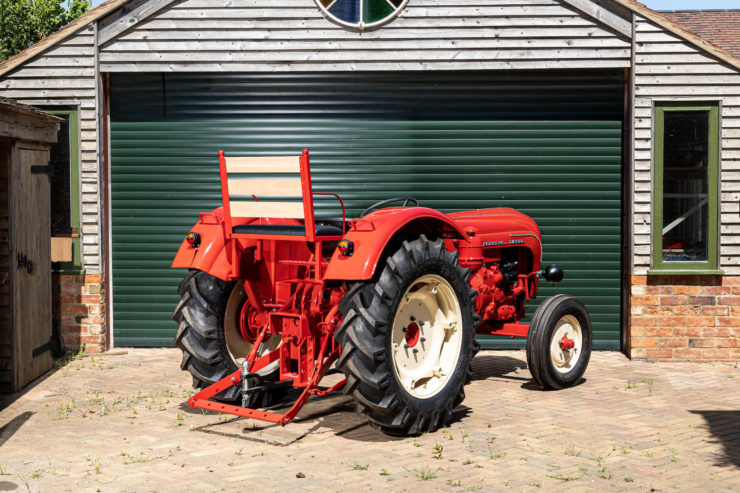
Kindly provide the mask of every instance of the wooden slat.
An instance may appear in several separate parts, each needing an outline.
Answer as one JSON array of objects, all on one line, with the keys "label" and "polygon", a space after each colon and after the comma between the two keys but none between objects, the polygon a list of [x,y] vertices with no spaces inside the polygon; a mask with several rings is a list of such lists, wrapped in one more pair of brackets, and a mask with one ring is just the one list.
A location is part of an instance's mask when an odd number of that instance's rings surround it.
[{"label": "wooden slat", "polygon": [[226,163],[227,173],[300,173],[299,158],[296,156],[266,156],[264,157],[226,157]]},{"label": "wooden slat", "polygon": [[230,204],[232,217],[292,218],[299,219],[304,218],[304,210],[302,202],[253,202],[231,201]]},{"label": "wooden slat", "polygon": [[228,179],[228,186],[230,195],[241,195],[246,196],[250,195],[263,196],[288,197],[302,197],[301,184],[301,179],[250,179],[244,178],[242,179]]}]

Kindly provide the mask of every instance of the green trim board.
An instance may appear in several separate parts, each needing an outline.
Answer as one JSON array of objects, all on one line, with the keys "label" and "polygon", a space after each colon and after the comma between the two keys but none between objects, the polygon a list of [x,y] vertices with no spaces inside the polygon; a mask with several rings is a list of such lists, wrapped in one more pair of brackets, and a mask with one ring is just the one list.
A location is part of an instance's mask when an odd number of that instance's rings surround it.
[{"label": "green trim board", "polygon": [[[719,151],[720,147],[719,130],[719,103],[709,102],[655,102],[654,114],[653,143],[654,158],[653,169],[653,192],[652,203],[653,207],[652,228],[652,267],[649,271],[649,275],[662,274],[678,274],[697,275],[707,273],[715,274],[721,272],[719,268],[718,236],[719,232]],[[668,261],[663,259],[664,218],[665,148],[665,115],[671,112],[703,112],[707,114],[708,121],[707,154],[707,194],[706,245],[706,261]]]},{"label": "green trim board", "polygon": [[[447,71],[312,74],[111,74],[111,210],[113,307],[115,344],[141,346],[170,345],[177,329],[170,316],[178,300],[176,289],[185,272],[168,268],[178,246],[200,213],[221,205],[216,152],[221,149],[234,156],[299,154],[303,147],[310,149],[314,190],[340,193],[352,217],[373,203],[394,196],[415,196],[423,204],[446,212],[491,207],[515,207],[536,219],[544,236],[544,263],[559,263],[565,270],[565,280],[554,288],[543,281],[537,302],[560,292],[573,295],[584,301],[592,316],[597,349],[619,349],[621,336],[622,232],[623,73],[585,71],[449,72]],[[522,339],[480,338],[484,348],[522,347]],[[330,215],[336,210],[334,200],[316,200],[317,215]],[[538,304],[530,303],[527,313],[531,314]]]},{"label": "green trim board", "polygon": [[[80,186],[79,151],[80,146],[79,111],[77,107],[42,106],[39,108],[51,114],[68,116],[69,120],[70,185],[70,226],[80,232],[81,228]],[[72,250],[73,260],[69,262],[52,262],[52,272],[62,274],[79,274],[84,273],[81,261],[81,236],[72,237]]]}]

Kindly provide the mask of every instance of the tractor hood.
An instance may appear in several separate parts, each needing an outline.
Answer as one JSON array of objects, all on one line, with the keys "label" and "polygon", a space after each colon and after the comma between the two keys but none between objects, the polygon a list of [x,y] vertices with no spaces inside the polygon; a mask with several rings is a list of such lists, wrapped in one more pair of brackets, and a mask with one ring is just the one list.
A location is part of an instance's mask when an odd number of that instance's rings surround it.
[{"label": "tractor hood", "polygon": [[451,213],[447,214],[463,231],[470,227],[475,227],[480,235],[501,234],[534,235],[541,241],[541,236],[539,228],[533,219],[526,215],[514,209],[508,208],[495,208]]}]

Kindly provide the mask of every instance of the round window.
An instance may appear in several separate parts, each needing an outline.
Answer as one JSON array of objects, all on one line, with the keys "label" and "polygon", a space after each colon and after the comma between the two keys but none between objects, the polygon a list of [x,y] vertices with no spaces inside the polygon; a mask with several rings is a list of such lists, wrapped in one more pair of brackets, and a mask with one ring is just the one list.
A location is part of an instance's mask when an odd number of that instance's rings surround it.
[{"label": "round window", "polygon": [[399,14],[409,0],[316,0],[317,4],[327,17],[342,25],[361,30],[378,26],[391,20]]}]

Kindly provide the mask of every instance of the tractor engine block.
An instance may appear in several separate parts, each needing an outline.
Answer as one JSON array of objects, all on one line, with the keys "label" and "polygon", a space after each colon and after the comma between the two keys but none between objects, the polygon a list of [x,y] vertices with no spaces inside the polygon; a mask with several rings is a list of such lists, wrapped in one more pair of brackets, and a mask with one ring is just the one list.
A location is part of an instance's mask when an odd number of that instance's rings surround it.
[{"label": "tractor engine block", "polygon": [[498,264],[493,264],[488,267],[480,267],[470,278],[470,286],[479,293],[475,301],[475,310],[481,317],[483,323],[490,321],[497,322],[516,320],[518,309],[517,297],[525,290],[520,284],[516,271],[516,262],[503,265],[501,269]]}]

